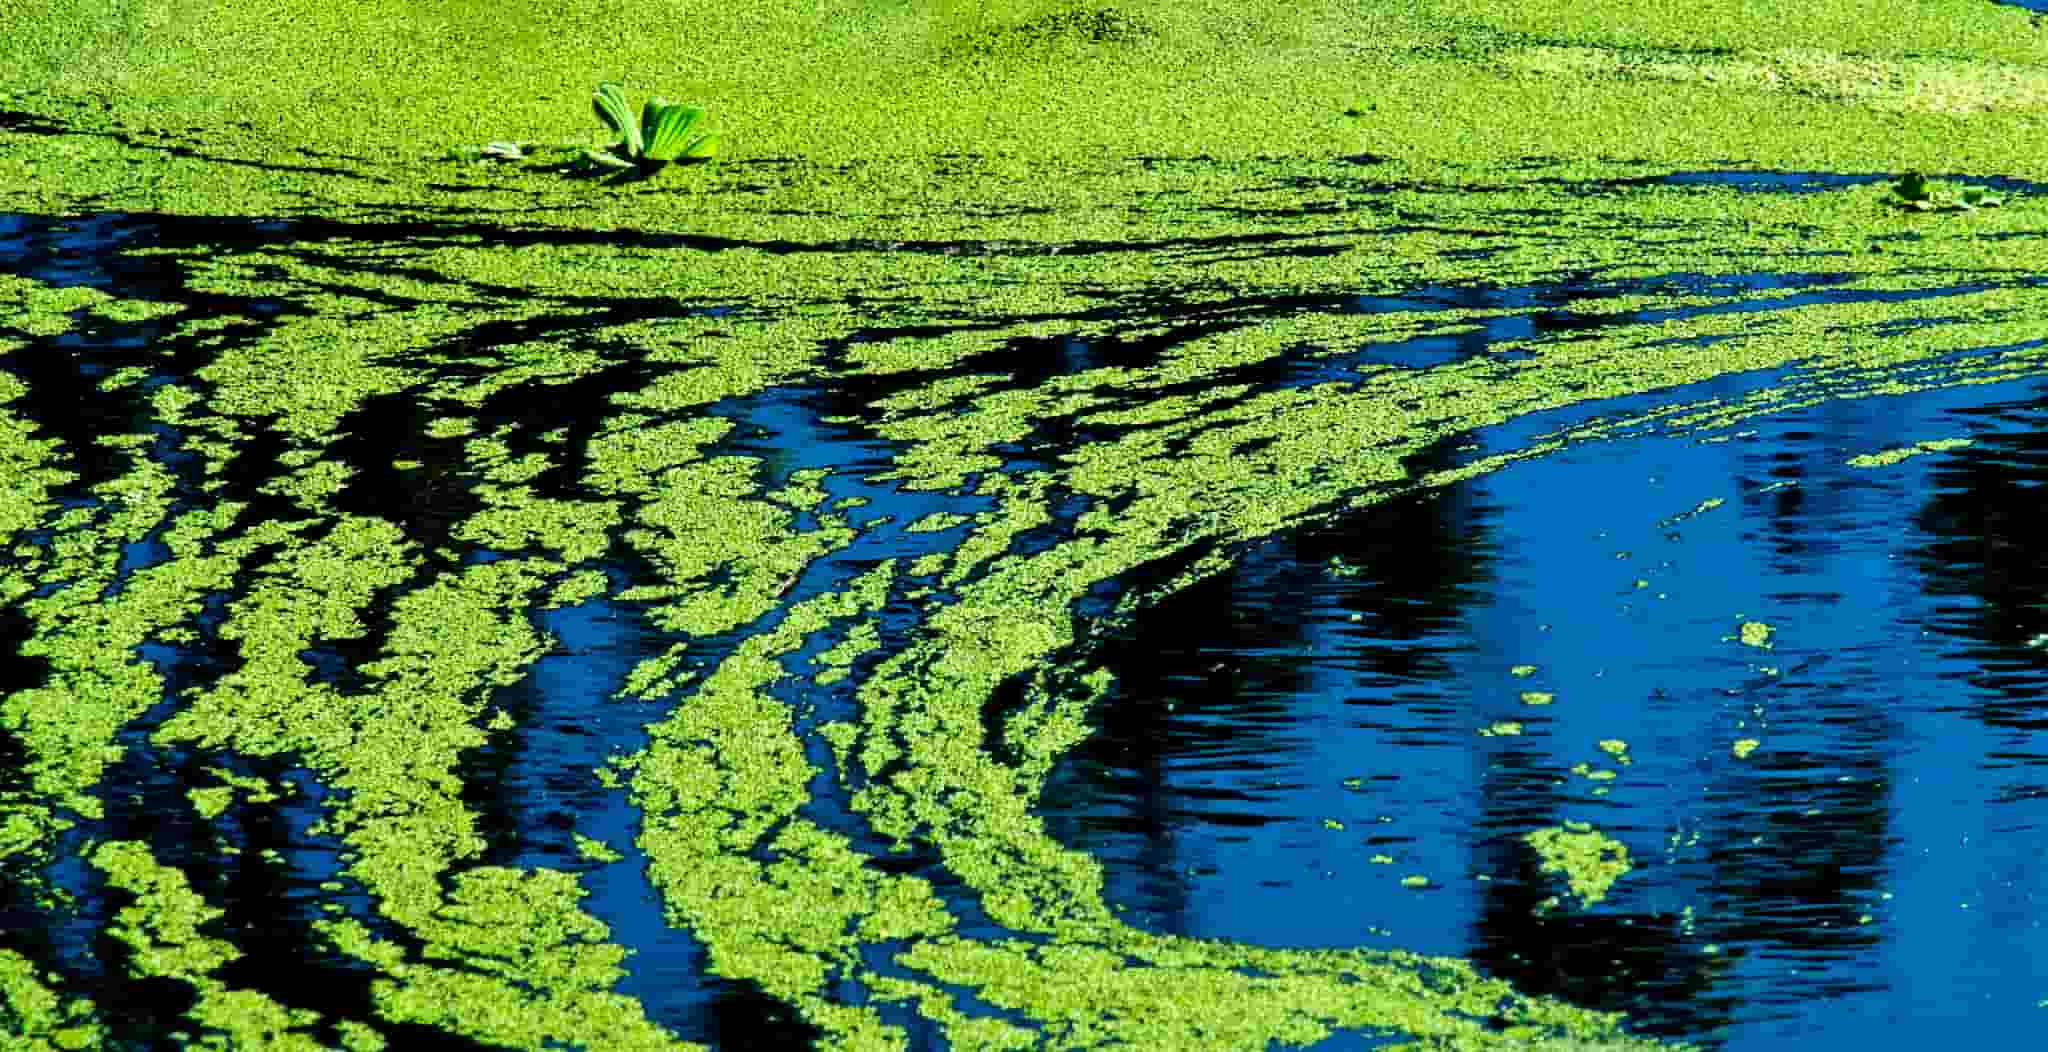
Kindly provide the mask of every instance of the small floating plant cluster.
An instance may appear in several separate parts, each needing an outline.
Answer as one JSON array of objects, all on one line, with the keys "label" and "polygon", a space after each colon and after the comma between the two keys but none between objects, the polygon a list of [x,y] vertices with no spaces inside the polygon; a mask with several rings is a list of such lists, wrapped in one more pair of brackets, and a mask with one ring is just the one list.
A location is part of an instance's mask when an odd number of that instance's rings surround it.
[{"label": "small floating plant cluster", "polygon": [[1891,201],[1898,206],[1917,211],[1971,211],[1981,207],[1995,207],[2002,205],[2002,198],[1977,187],[1967,187],[1951,190],[1933,183],[1920,173],[1910,171],[1893,186]]},{"label": "small floating plant cluster", "polygon": [[[650,97],[643,106],[639,121],[635,121],[619,83],[601,82],[593,95],[593,107],[598,118],[619,138],[602,148],[587,148],[567,170],[606,170],[623,174],[652,175],[673,164],[686,164],[715,160],[718,133],[701,129],[706,110],[701,107],[672,103],[659,96]],[[467,145],[452,147],[445,156],[451,160],[479,162],[524,160],[528,149],[540,144],[530,142],[492,141],[481,146]]]},{"label": "small floating plant cluster", "polygon": [[602,167],[650,173],[672,163],[687,163],[711,160],[715,155],[717,132],[694,134],[706,111],[700,107],[671,103],[659,96],[650,97],[644,105],[640,121],[635,124],[619,84],[603,81],[594,93],[593,104],[597,116],[621,139],[604,150],[585,150],[584,160]]}]

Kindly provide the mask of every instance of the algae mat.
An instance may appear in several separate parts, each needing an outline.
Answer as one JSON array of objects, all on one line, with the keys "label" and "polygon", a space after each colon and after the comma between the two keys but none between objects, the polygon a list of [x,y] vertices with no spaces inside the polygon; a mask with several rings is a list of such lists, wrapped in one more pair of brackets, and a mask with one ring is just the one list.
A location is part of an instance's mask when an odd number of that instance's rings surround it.
[{"label": "algae mat", "polygon": [[[1104,899],[1100,864],[1047,834],[1038,795],[1113,687],[1087,639],[1226,567],[1259,538],[1575,444],[1715,425],[1804,404],[2038,376],[2048,369],[2043,30],[2025,9],[1952,0],[1897,14],[1879,3],[1401,5],[829,3],[788,11],[722,4],[294,3],[71,2],[0,5],[0,240],[7,319],[0,333],[0,641],[0,1032],[7,1048],[651,1048],[815,1043],[830,1048],[1244,1048],[1313,1044],[1339,1030],[1431,1047],[1632,1047],[1619,1019],[1518,992],[1456,960],[1338,946],[1309,951],[1176,937],[1127,924]],[[561,171],[595,132],[587,93],[602,78],[708,106],[724,160],[638,183],[569,179]],[[1595,830],[1529,831],[1533,850],[1594,892],[1619,859]],[[1886,202],[1906,170],[2005,195],[2004,208],[1919,215]],[[1425,471],[1416,454],[1539,415],[1565,420],[1509,452]],[[489,141],[521,142],[525,158],[478,159]]]}]

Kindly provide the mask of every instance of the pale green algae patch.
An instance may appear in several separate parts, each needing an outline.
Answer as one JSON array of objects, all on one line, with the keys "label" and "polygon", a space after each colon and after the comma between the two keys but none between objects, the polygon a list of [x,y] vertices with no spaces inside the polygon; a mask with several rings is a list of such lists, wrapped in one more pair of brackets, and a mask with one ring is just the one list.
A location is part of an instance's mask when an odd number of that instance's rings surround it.
[{"label": "pale green algae patch", "polygon": [[94,1004],[83,998],[64,998],[51,989],[32,961],[16,952],[0,948],[0,1035],[7,1035],[9,1052],[49,1052],[103,1048],[105,1031],[93,1020]]},{"label": "pale green algae patch", "polygon": [[[1357,5],[843,3],[780,9],[688,2],[626,25],[598,5],[449,2],[340,13],[331,5],[10,5],[0,91],[57,130],[0,132],[0,207],[41,214],[119,209],[194,216],[312,215],[335,226],[256,238],[133,250],[211,297],[289,302],[286,315],[189,316],[162,302],[4,278],[19,319],[0,332],[0,595],[28,618],[44,681],[0,700],[0,729],[24,751],[26,788],[0,798],[0,860],[40,869],[63,831],[100,817],[121,738],[165,699],[164,671],[134,657],[142,643],[210,638],[240,659],[179,695],[148,742],[305,766],[332,795],[317,835],[347,852],[334,896],[365,895],[376,915],[316,922],[318,944],[375,968],[370,1019],[316,1020],[214,974],[239,952],[192,881],[133,840],[101,844],[91,861],[135,900],[107,932],[133,949],[132,973],[190,986],[200,1038],[290,1047],[318,1031],[373,1049],[391,1024],[422,1023],[503,1047],[683,1048],[615,988],[627,958],[568,871],[487,865],[459,761],[516,724],[501,695],[552,649],[530,612],[606,593],[600,562],[627,557],[648,573],[614,596],[672,638],[625,679],[652,741],[599,777],[641,811],[638,845],[670,919],[703,942],[713,968],[795,1006],[833,1048],[904,1047],[904,1012],[930,1020],[954,1047],[1236,1047],[1308,1043],[1341,1026],[1406,1034],[1433,1047],[1538,1047],[1565,1034],[1622,1048],[1613,1020],[1514,992],[1460,963],[1366,950],[1281,951],[1136,931],[1104,902],[1101,865],[1046,833],[1036,795],[1110,685],[1075,645],[1074,603],[1139,566],[1262,537],[1320,515],[1609,435],[1709,427],[1818,401],[2043,375],[2048,309],[2039,207],[2025,196],[1971,217],[1913,217],[1885,208],[1882,185],[1786,196],[1617,182],[1716,165],[1883,172],[1913,168],[2044,178],[2042,65],[2016,9],[1948,2],[1905,24],[1884,4],[1413,4],[1394,14]],[[1720,273],[1844,271],[1843,300],[1771,307],[1785,293],[1648,285],[1589,307],[1617,323],[1584,339],[1496,342],[1494,354],[1417,372],[1379,368],[1293,388],[1244,379],[1258,367],[1475,328],[1523,309],[1487,299],[1388,316],[1344,312],[1343,300],[1424,286],[1655,278],[1707,269]],[[862,534],[816,470],[779,475],[712,406],[784,387],[895,383],[856,423],[894,451],[867,482],[987,501],[905,525],[943,550],[796,588]],[[98,320],[148,317],[190,341],[142,405],[202,465],[181,480],[136,430],[77,448],[44,435],[21,358]],[[552,169],[595,132],[587,92],[601,77],[710,106],[727,162],[621,188],[569,182]],[[1580,402],[1789,367],[1780,385],[1567,429],[1515,453],[1417,480],[1402,459],[1449,435]],[[470,498],[446,533],[344,502],[377,469],[338,454],[351,414],[400,399],[421,410],[398,469],[413,487]],[[100,1040],[96,1013],[41,963],[0,947],[0,1009],[53,1048]],[[1621,845],[1572,827],[1528,835],[1588,905],[1628,867]],[[1162,347],[1031,381],[1011,373],[1019,337],[1160,341]],[[1009,938],[970,937],[931,881],[877,865],[889,846],[930,852]],[[620,390],[537,422],[489,418],[494,396],[612,374]],[[201,829],[273,800],[218,773],[184,800]],[[447,147],[506,137],[542,143],[527,165],[444,163]],[[308,650],[368,644],[376,651],[340,685],[314,673]],[[1016,676],[1032,685],[991,750],[982,710]],[[846,680],[854,717],[816,723],[804,692]],[[1900,334],[1896,291],[1940,296],[1943,316]],[[883,640],[881,610],[925,592],[908,640]],[[283,450],[259,494],[226,491],[262,448]],[[816,821],[816,792],[846,800],[869,838]],[[1228,562],[1211,554],[1155,593],[1123,597],[1123,615]],[[123,550],[155,536],[169,557],[123,576]],[[81,505],[51,496],[96,463]],[[1680,317],[1677,308],[1748,301],[1753,309]],[[816,642],[818,674],[800,678],[792,655]],[[574,467],[575,491],[535,489]],[[1777,38],[1796,12],[1800,51]]]},{"label": "pale green algae patch", "polygon": [[1582,904],[1590,906],[1603,901],[1615,882],[1633,868],[1625,845],[1584,823],[1566,822],[1561,826],[1539,829],[1522,837],[1538,855],[1542,871],[1563,875],[1571,892]]},{"label": "pale green algae patch", "polygon": [[[196,1003],[186,1014],[195,1032],[174,1033],[171,1039],[192,1046],[275,1049],[279,1052],[315,1052],[328,1046],[305,1030],[320,1021],[318,1013],[289,1008],[256,991],[230,988],[210,974],[240,955],[232,943],[207,935],[202,928],[221,913],[191,888],[182,872],[155,862],[147,846],[133,842],[116,842],[101,845],[92,853],[91,862],[106,874],[110,884],[134,896],[135,901],[118,912],[108,932],[131,950],[131,969],[137,976],[181,981],[192,986]],[[195,1038],[201,1031],[208,1037],[202,1042]]]},{"label": "pale green algae patch", "polygon": [[1924,440],[1911,446],[1888,449],[1873,453],[1852,456],[1845,462],[1851,466],[1862,468],[1889,466],[1920,455],[1966,447],[1972,444],[1973,440],[1965,438]]}]

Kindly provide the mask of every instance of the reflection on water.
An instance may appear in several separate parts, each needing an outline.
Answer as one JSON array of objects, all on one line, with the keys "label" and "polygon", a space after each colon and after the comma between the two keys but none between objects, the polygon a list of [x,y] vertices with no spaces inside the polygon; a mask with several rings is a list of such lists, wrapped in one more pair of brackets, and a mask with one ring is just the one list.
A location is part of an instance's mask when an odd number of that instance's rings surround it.
[{"label": "reflection on water", "polygon": [[[1467,956],[1531,989],[1629,1013],[1643,1030],[1733,1049],[1779,1049],[1792,1039],[1841,1049],[1964,1033],[2022,1036],[2048,998],[2048,881],[2038,866],[2048,847],[2048,548],[2038,541],[2048,466],[2048,399],[2035,384],[1834,403],[1745,424],[1744,430],[1588,445],[1251,547],[1238,565],[1151,610],[1097,653],[1119,677],[1096,737],[1075,752],[1045,797],[1055,831],[1105,862],[1111,894],[1134,923],[1162,931],[1291,946],[1380,945]],[[1635,865],[1597,905],[1543,906],[1561,887],[1520,838],[1563,821],[1585,821],[1625,844]],[[1850,458],[1950,437],[1973,443],[1867,467]],[[1742,624],[1768,625],[1767,647],[1744,643]]]}]

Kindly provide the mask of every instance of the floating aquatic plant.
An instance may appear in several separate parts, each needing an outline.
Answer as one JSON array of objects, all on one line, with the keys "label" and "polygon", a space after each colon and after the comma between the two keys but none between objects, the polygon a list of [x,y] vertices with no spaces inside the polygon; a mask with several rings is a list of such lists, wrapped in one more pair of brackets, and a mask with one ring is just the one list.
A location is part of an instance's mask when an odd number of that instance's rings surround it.
[{"label": "floating aquatic plant", "polygon": [[585,159],[606,168],[635,169],[650,173],[671,164],[710,160],[715,156],[716,132],[697,132],[706,111],[699,107],[671,103],[658,96],[648,98],[637,124],[633,119],[619,84],[603,81],[592,96],[596,116],[621,138],[605,150],[586,150]]},{"label": "floating aquatic plant", "polygon": [[450,148],[446,155],[449,160],[478,161],[488,160],[499,161],[519,160],[526,158],[525,147],[535,144],[503,141],[492,141],[481,146],[463,145]]},{"label": "floating aquatic plant", "polygon": [[1910,172],[1892,187],[1892,202],[1902,207],[1918,211],[1967,211],[1982,207],[1994,207],[2002,204],[2002,198],[1975,187],[1952,190],[1938,187],[1920,173]]}]

